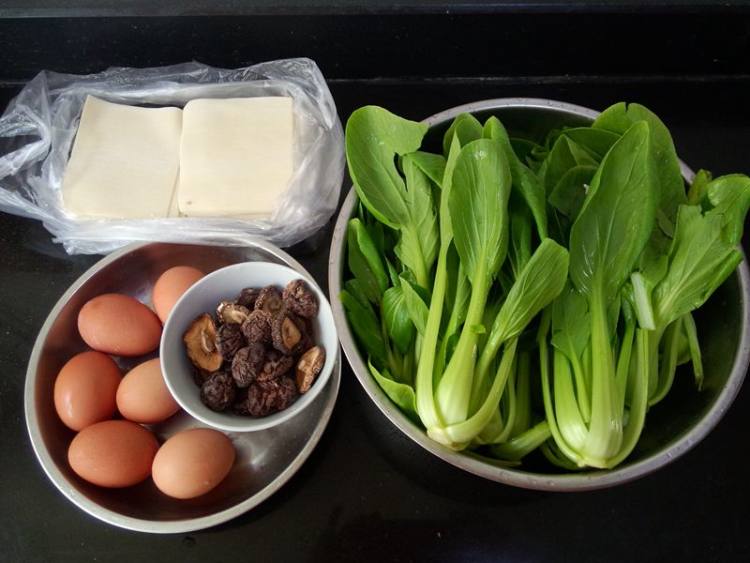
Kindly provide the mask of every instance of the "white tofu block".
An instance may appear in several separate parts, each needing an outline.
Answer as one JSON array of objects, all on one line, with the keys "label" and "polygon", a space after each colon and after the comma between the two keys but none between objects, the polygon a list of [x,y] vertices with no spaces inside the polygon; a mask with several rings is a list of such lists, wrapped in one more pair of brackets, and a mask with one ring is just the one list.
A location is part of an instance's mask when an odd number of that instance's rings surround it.
[{"label": "white tofu block", "polygon": [[178,192],[179,213],[186,216],[234,216],[267,217],[274,211],[280,194],[286,189],[293,172],[293,118],[292,99],[287,97],[257,97],[259,98],[205,99],[192,100],[184,107]]},{"label": "white tofu block", "polygon": [[158,218],[167,216],[178,173],[182,112],[179,108],[143,108],[110,103],[88,95],[85,103],[71,154],[63,180],[62,195],[65,208],[76,216],[94,218]]}]

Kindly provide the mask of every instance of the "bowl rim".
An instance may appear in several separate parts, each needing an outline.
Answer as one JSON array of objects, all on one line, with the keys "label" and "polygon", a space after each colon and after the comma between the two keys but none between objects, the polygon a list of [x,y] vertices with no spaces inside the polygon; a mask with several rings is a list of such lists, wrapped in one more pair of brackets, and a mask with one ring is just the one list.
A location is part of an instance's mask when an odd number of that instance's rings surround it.
[{"label": "bowl rim", "polygon": [[[319,298],[319,315],[330,314],[331,322],[332,338],[338,346],[338,333],[330,304],[325,294],[312,277],[293,268],[279,263],[264,261],[246,261],[229,265],[210,272],[194,283],[178,300],[173,306],[167,319],[163,326],[159,348],[160,366],[167,386],[171,394],[183,410],[197,420],[211,427],[222,431],[239,433],[265,430],[286,422],[300,413],[311,404],[326,385],[334,369],[337,357],[327,357],[323,369],[318,375],[311,388],[286,409],[268,416],[256,418],[237,415],[231,418],[237,422],[225,423],[220,416],[206,407],[199,411],[191,407],[183,398],[181,389],[175,386],[175,380],[181,376],[177,369],[168,370],[169,366],[165,359],[164,349],[168,334],[179,330],[172,324],[173,313],[190,301],[191,295],[197,292],[202,285],[227,275],[230,271],[243,269],[259,263],[291,273],[297,278],[302,278],[314,289]],[[197,388],[193,387],[189,391],[196,392]]]},{"label": "bowl rim", "polygon": [[[629,482],[651,473],[673,461],[694,447],[716,426],[733,402],[744,380],[750,358],[750,271],[741,244],[738,248],[742,255],[742,261],[737,269],[742,323],[738,345],[731,371],[726,383],[708,412],[688,431],[660,450],[634,463],[606,471],[596,470],[583,473],[554,474],[528,472],[493,464],[452,450],[432,440],[394,405],[371,377],[358,350],[339,299],[330,299],[342,348],[358,380],[370,398],[386,417],[402,432],[421,447],[443,460],[458,468],[487,479],[517,487],[536,490],[570,492],[601,489]],[[575,104],[542,98],[511,97],[476,101],[444,110],[421,121],[431,127],[444,123],[461,113],[472,113],[507,108],[531,108],[550,109],[563,114],[594,120],[601,112]],[[342,257],[347,223],[353,213],[358,200],[356,190],[351,186],[337,217],[329,254],[329,295],[336,296],[341,292],[344,261]],[[683,161],[678,160],[684,180],[691,181],[695,174]]]},{"label": "bowl rim", "polygon": [[[339,391],[341,378],[341,356],[337,348],[334,374],[329,383],[331,387],[319,420],[306,443],[289,465],[262,489],[240,502],[221,511],[204,516],[179,520],[157,521],[123,515],[98,504],[76,490],[57,467],[46,447],[34,406],[36,374],[41,353],[50,329],[71,296],[102,268],[136,250],[155,244],[171,244],[158,242],[136,242],[108,254],[89,268],[63,293],[49,313],[38,333],[27,367],[24,388],[24,412],[27,430],[34,453],[45,474],[57,489],[76,506],[94,518],[123,529],[159,534],[184,533],[212,527],[226,522],[250,510],[264,501],[285,485],[304,463],[318,444],[330,420]],[[301,264],[281,249],[259,239],[253,241],[251,246],[258,247],[275,256],[301,273],[306,271]]]}]

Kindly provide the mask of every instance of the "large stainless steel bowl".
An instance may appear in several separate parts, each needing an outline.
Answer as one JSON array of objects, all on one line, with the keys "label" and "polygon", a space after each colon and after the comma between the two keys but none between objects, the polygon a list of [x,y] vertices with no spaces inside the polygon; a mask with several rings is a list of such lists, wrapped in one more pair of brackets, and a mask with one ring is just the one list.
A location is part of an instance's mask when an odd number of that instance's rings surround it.
[{"label": "large stainless steel bowl", "polygon": [[[732,403],[744,379],[750,355],[750,275],[745,259],[734,276],[730,277],[698,313],[696,317],[705,366],[705,388],[697,393],[690,377],[678,377],[669,396],[649,412],[646,427],[637,447],[625,463],[612,470],[574,473],[560,473],[544,463],[516,468],[505,468],[451,450],[431,440],[391,402],[371,376],[359,351],[339,299],[346,263],[345,243],[347,222],[354,212],[359,199],[352,188],[342,207],[335,228],[329,260],[329,285],[334,315],[343,350],[364,389],[387,418],[416,443],[440,458],[462,469],[488,479],[523,488],[560,491],[577,491],[603,488],[627,482],[652,472],[676,459],[697,444],[718,422]],[[554,127],[588,125],[600,112],[575,105],[542,99],[506,98],[478,102],[456,107],[431,116],[424,121],[431,127],[424,142],[438,150],[439,142],[453,117],[464,112],[472,113],[481,120],[496,115],[514,135],[540,140]],[[681,162],[683,177],[692,180],[693,172]]]},{"label": "large stainless steel bowl", "polygon": [[[132,245],[106,256],[80,277],[59,300],[44,324],[34,346],[27,371],[25,390],[25,413],[31,443],[43,469],[57,488],[76,505],[96,518],[120,527],[152,533],[186,532],[216,525],[248,511],[278,490],[301,466],[319,441],[331,415],[339,388],[341,359],[337,359],[329,381],[310,405],[291,419],[272,428],[254,432],[228,433],[237,451],[236,461],[229,475],[217,488],[198,498],[187,500],[172,499],[159,492],[151,480],[123,489],[106,489],[85,482],[72,471],[67,461],[67,450],[74,433],[63,425],[56,413],[53,402],[54,381],[61,367],[71,356],[87,348],[78,335],[76,321],[78,312],[83,304],[94,296],[107,292],[127,293],[149,304],[153,284],[164,270],[175,265],[191,265],[208,272],[239,262],[260,261],[281,263],[306,274],[302,266],[290,256],[272,245],[260,241],[242,248],[154,243]],[[182,429],[205,426],[182,411],[162,423],[150,427],[162,441]],[[125,370],[145,359],[121,359],[117,361]]]}]

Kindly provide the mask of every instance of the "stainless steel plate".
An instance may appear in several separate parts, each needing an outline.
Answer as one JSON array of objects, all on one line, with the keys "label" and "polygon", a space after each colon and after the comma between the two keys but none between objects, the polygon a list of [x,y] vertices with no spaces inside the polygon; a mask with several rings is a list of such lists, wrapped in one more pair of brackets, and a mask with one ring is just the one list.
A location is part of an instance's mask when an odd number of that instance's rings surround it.
[{"label": "stainless steel plate", "polygon": [[[127,293],[149,304],[153,284],[164,270],[175,265],[191,265],[208,272],[234,263],[248,261],[273,261],[307,273],[292,257],[272,245],[260,241],[248,247],[224,247],[154,243],[131,245],[104,258],[80,277],[60,299],[46,320],[35,343],[28,368],[25,389],[25,414],[31,442],[42,467],[57,488],[77,506],[99,519],[123,528],[154,533],[186,532],[216,525],[248,511],[278,490],[302,465],[317,444],[330,418],[339,389],[341,369],[339,357],[327,386],[311,405],[286,423],[265,431],[228,434],[237,449],[237,460],[229,476],[209,494],[187,501],[171,499],[158,491],[151,480],[125,489],[105,489],[87,483],[73,473],[67,462],[67,448],[74,434],[61,423],[53,406],[53,384],[58,371],[70,357],[86,348],[78,334],[76,322],[79,309],[90,298],[105,292]],[[203,426],[183,411],[165,422],[151,427],[162,441],[182,429]],[[121,366],[126,369],[144,360],[140,358],[121,362]]]},{"label": "stainless steel plate", "polygon": [[[346,262],[345,243],[347,222],[355,211],[359,200],[353,188],[342,206],[335,227],[329,259],[329,286],[335,322],[343,350],[363,388],[388,419],[414,442],[452,465],[485,478],[523,488],[560,491],[577,491],[603,488],[627,482],[654,471],[685,453],[707,435],[731,405],[744,379],[750,356],[750,276],[746,259],[741,263],[736,274],[728,279],[696,316],[704,363],[706,379],[702,392],[696,391],[690,377],[678,376],[670,394],[649,412],[645,428],[637,447],[625,463],[613,470],[561,473],[545,463],[528,463],[518,468],[501,467],[486,460],[453,451],[433,441],[394,405],[371,376],[359,351],[340,302],[336,297],[341,291]],[[588,125],[599,115],[597,111],[574,105],[545,99],[505,98],[473,103],[449,109],[423,120],[430,128],[424,144],[439,152],[443,134],[454,117],[461,113],[472,113],[482,121],[492,115],[498,116],[512,134],[542,141],[547,132],[557,127]],[[682,175],[689,181],[694,173],[681,162]]]}]

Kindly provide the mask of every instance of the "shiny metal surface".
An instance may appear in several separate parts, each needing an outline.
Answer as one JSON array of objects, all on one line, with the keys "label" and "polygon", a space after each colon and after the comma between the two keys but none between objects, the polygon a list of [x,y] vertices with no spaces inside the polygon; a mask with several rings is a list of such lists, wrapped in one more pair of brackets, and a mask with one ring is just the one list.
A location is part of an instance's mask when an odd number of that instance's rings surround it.
[{"label": "shiny metal surface", "polygon": [[[358,200],[355,190],[351,189],[340,211],[334,231],[329,260],[329,284],[332,308],[343,350],[363,388],[388,419],[417,444],[456,467],[488,479],[523,488],[554,491],[579,491],[604,488],[628,482],[654,471],[681,456],[706,436],[719,421],[734,400],[745,377],[750,357],[750,276],[746,259],[741,263],[735,276],[730,277],[697,314],[696,319],[704,360],[706,378],[703,391],[696,392],[691,377],[680,377],[679,371],[672,392],[648,413],[645,428],[638,445],[627,461],[613,470],[561,473],[549,465],[540,463],[529,467],[507,468],[451,450],[431,440],[392,403],[371,376],[359,352],[341,304],[336,297],[341,290],[346,263],[345,242],[347,221],[354,213]],[[425,138],[425,146],[438,150],[443,133],[456,115],[466,112],[474,114],[481,120],[495,114],[511,133],[541,140],[550,129],[563,126],[587,125],[600,113],[577,105],[541,99],[504,98],[478,102],[456,107],[434,115],[423,121],[432,127]],[[681,161],[682,173],[686,180],[692,180],[693,172]]]},{"label": "shiny metal surface", "polygon": [[[280,249],[263,242],[248,247],[221,247],[154,243],[131,245],[104,258],[79,278],[59,300],[41,329],[30,358],[25,385],[25,412],[29,436],[40,463],[52,482],[68,499],[96,518],[123,528],[154,533],[186,532],[216,525],[248,511],[278,490],[299,468],[317,444],[330,418],[338,392],[341,372],[339,357],[327,386],[305,410],[285,423],[267,430],[250,433],[228,433],[237,451],[237,460],[230,474],[216,489],[201,497],[186,501],[172,499],[160,493],[150,479],[136,486],[118,490],[101,488],[87,483],[76,476],[67,464],[67,448],[74,434],[61,423],[54,409],[52,391],[55,377],[61,367],[72,355],[85,349],[76,329],[77,312],[88,299],[105,292],[123,292],[149,303],[152,285],[164,270],[174,265],[189,264],[208,272],[234,263],[248,261],[271,261],[286,265],[305,273],[301,265]],[[179,430],[203,425],[181,411],[165,422],[151,427],[162,441]],[[119,362],[126,369],[144,360],[139,358]]]}]

